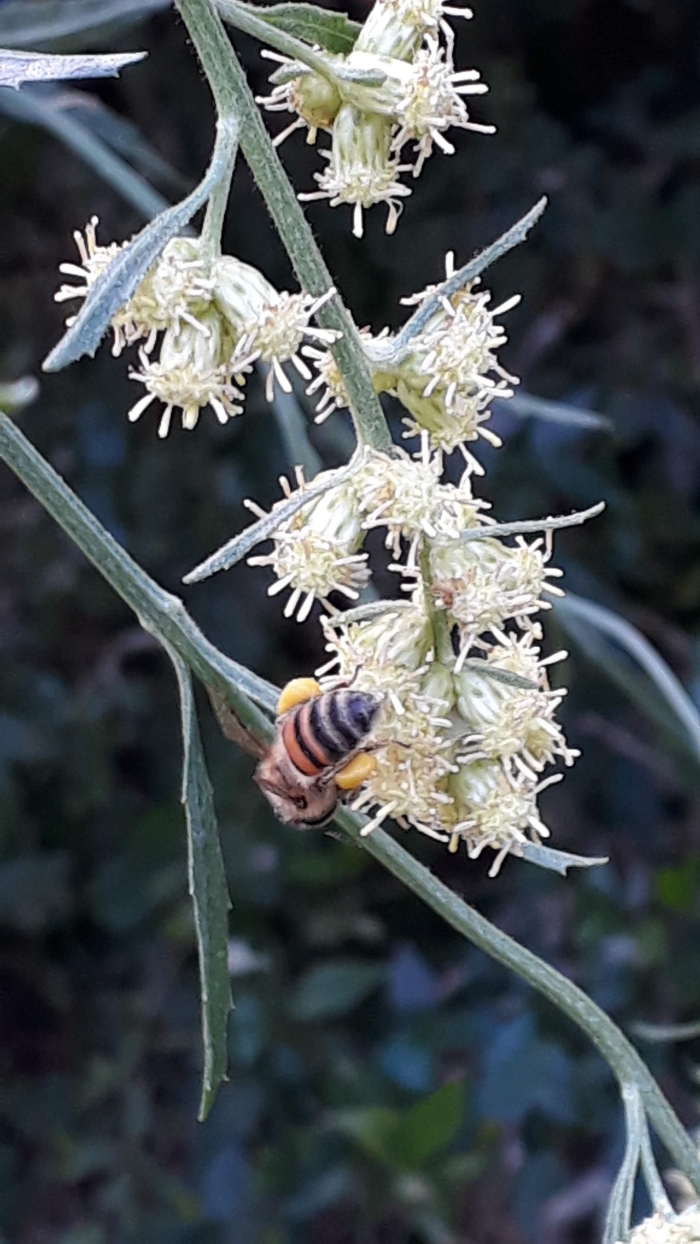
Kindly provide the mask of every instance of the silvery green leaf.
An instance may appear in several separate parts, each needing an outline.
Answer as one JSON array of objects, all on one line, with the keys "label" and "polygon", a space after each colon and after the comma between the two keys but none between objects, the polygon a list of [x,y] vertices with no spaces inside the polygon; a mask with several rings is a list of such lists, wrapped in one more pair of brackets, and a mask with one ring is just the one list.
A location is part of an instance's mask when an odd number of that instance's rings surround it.
[{"label": "silvery green leaf", "polygon": [[632,1023],[631,1028],[635,1035],[641,1039],[655,1043],[672,1043],[693,1040],[700,1036],[700,1021],[690,1021],[685,1023],[671,1024],[659,1024],[642,1021]]},{"label": "silvery green leaf", "polygon": [[379,70],[350,66],[340,64],[334,67],[334,71],[337,79],[366,86],[379,87],[386,81],[387,75]]},{"label": "silvery green leaf", "polygon": [[528,842],[519,844],[511,849],[511,853],[521,857],[527,861],[545,869],[557,872],[564,877],[569,867],[589,868],[603,865],[608,863],[608,857],[585,857],[537,844]]},{"label": "silvery green leaf", "polygon": [[202,1092],[199,1114],[200,1122],[206,1118],[213,1103],[219,1083],[226,1078],[227,1060],[227,1018],[232,1006],[228,965],[228,912],[230,903],[211,787],[201,745],[190,672],[183,660],[171,646],[164,643],[175,668],[180,692],[183,747],[182,803],[185,809],[187,825],[189,890],[192,897],[199,959],[204,1057]]},{"label": "silvery green leaf", "polygon": [[[22,122],[40,126],[57,137],[123,197],[133,204],[147,219],[151,219],[168,206],[167,200],[139,173],[132,168],[112,150],[78,118],[74,109],[63,107],[58,92],[65,98],[66,88],[52,88],[51,84],[35,84],[18,91],[0,86],[0,111]],[[89,110],[85,108],[80,113],[88,114]]]},{"label": "silvery green leaf", "polygon": [[538,684],[520,674],[493,665],[481,658],[467,658],[464,662],[463,668],[467,667],[481,675],[508,686],[525,690],[538,690]]},{"label": "silvery green leaf", "polygon": [[6,0],[0,7],[0,44],[14,48],[48,44],[87,31],[130,20],[137,20],[169,5],[169,0],[33,0],[28,5],[27,0]]},{"label": "silvery green leaf", "polygon": [[0,52],[0,85],[18,88],[25,82],[52,81],[116,76],[120,69],[143,59],[148,53],[142,52],[114,54],[60,55],[6,50],[2,48]]},{"label": "silvery green leaf", "polygon": [[207,199],[233,161],[238,135],[238,125],[219,119],[217,139],[210,165],[203,179],[193,192],[178,204],[160,213],[116,255],[95,281],[75,320],[44,362],[44,371],[57,371],[86,354],[93,355],[113,316],[128,299],[169,240],[179,233]]},{"label": "silvery green leaf", "polygon": [[15,381],[0,382],[0,408],[7,413],[11,413],[33,403],[39,395],[39,385],[35,376],[27,375]]},{"label": "silvery green leaf", "polygon": [[395,338],[392,349],[394,357],[399,358],[410,350],[412,340],[425,326],[431,318],[440,308],[442,302],[480,276],[490,265],[517,245],[524,241],[528,233],[543,213],[547,204],[547,197],[542,197],[527,213],[500,237],[437,287],[433,293],[426,297]]},{"label": "silvery green leaf", "polygon": [[597,412],[577,407],[569,403],[549,400],[525,392],[519,389],[516,393],[503,401],[502,408],[524,417],[532,417],[553,422],[586,428],[593,428],[611,430],[614,424],[610,418]]},{"label": "silvery green leaf", "polygon": [[275,85],[285,85],[297,78],[311,75],[313,71],[308,66],[296,61],[292,61],[279,66],[270,76],[268,81]]},{"label": "silvery green leaf", "polygon": [[348,472],[335,472],[320,484],[312,484],[302,491],[298,491],[287,500],[276,505],[270,513],[249,526],[185,575],[182,580],[186,584],[199,582],[217,572],[228,569],[240,561],[258,544],[270,538],[278,528],[312,501],[340,483],[347,476]]},{"label": "silvery green leaf", "polygon": [[[344,14],[323,9],[311,4],[301,3],[290,3],[267,6],[242,4],[242,8],[250,8],[261,19],[312,46],[316,45],[330,52],[343,54],[352,50],[361,28],[359,24],[351,20]],[[227,0],[217,0],[217,6],[222,17],[227,20]]]}]

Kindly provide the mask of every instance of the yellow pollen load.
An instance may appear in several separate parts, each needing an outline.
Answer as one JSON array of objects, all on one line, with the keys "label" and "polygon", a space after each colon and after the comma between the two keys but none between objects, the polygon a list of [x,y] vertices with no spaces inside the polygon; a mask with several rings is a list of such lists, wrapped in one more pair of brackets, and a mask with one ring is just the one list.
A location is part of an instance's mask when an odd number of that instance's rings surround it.
[{"label": "yellow pollen load", "polygon": [[321,688],[316,679],[309,677],[302,677],[291,680],[282,690],[277,705],[277,716],[282,715],[298,705],[321,694]]},{"label": "yellow pollen load", "polygon": [[374,774],[376,767],[375,757],[367,753],[358,753],[335,777],[335,782],[340,790],[354,790]]}]

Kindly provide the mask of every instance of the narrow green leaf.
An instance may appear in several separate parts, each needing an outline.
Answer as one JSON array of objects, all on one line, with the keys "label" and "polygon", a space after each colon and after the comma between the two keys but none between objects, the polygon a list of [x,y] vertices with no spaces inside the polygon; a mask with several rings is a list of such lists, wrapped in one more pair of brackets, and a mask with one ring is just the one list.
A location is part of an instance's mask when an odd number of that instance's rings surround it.
[{"label": "narrow green leaf", "polygon": [[503,400],[502,408],[525,418],[532,417],[551,422],[586,428],[605,430],[612,430],[613,422],[610,418],[597,412],[577,407],[571,404],[542,398],[519,389],[512,397]]},{"label": "narrow green leaf", "polygon": [[[0,87],[0,111],[21,122],[37,125],[53,134],[149,220],[168,207],[168,202],[144,177],[133,169],[76,115],[78,110],[59,105],[58,96],[65,99],[66,87],[58,88],[55,95],[44,88],[26,87],[20,91]],[[90,109],[82,107],[79,112],[84,116],[90,115]]]},{"label": "narrow green leaf", "polygon": [[585,857],[530,842],[519,844],[512,849],[512,853],[538,866],[565,876],[570,867],[589,868],[608,864],[608,857]]},{"label": "narrow green leaf", "polygon": [[569,515],[551,516],[540,519],[524,520],[502,523],[484,524],[478,527],[468,529],[460,534],[460,539],[466,542],[472,542],[495,537],[501,537],[516,534],[536,533],[548,530],[557,530],[580,525],[599,515],[605,508],[606,503],[601,501],[583,511],[575,512]]},{"label": "narrow green leaf", "polygon": [[[290,3],[267,6],[241,3],[240,7],[247,9],[271,25],[311,45],[316,45],[330,52],[343,54],[351,51],[362,27],[344,14],[323,9],[312,4],[300,3]],[[227,0],[216,0],[220,15],[227,20]]]},{"label": "narrow green leaf", "polygon": [[673,1043],[693,1040],[700,1037],[700,1021],[692,1021],[676,1024],[661,1024],[639,1021],[631,1025],[632,1030],[639,1039],[654,1043]]},{"label": "narrow green leaf", "polygon": [[169,240],[182,230],[196,212],[205,202],[223,176],[230,170],[235,154],[238,136],[238,124],[220,119],[217,125],[217,138],[211,162],[203,179],[193,192],[178,204],[163,211],[117,254],[96,280],[74,322],[48,356],[43,365],[44,371],[57,371],[86,354],[94,354],[113,316],[128,299]]},{"label": "narrow green leaf", "polygon": [[449,1146],[463,1123],[466,1109],[466,1080],[459,1080],[445,1085],[417,1103],[404,1114],[395,1139],[396,1157],[400,1163],[409,1167],[421,1167],[426,1159]]},{"label": "narrow green leaf", "polygon": [[362,1002],[384,980],[385,972],[383,965],[369,963],[359,960],[340,960],[315,966],[301,978],[291,1003],[291,1013],[296,1020],[307,1021],[325,1019],[346,1014]]},{"label": "narrow green leaf", "polygon": [[201,581],[219,571],[229,569],[240,561],[258,544],[270,538],[274,532],[291,517],[324,493],[339,484],[349,472],[332,472],[319,484],[310,486],[292,495],[288,500],[278,503],[269,514],[249,526],[206,559],[183,577],[183,583],[190,584]]},{"label": "narrow green leaf", "polygon": [[480,675],[505,685],[525,690],[538,690],[538,684],[527,678],[514,672],[492,665],[482,658],[468,658],[463,662],[463,667],[468,667]]},{"label": "narrow green leaf", "polygon": [[523,241],[544,211],[547,204],[547,197],[542,197],[525,215],[500,237],[437,287],[433,293],[426,297],[398,334],[393,344],[393,357],[398,358],[410,351],[412,339],[422,330],[431,318],[440,308],[442,301],[463,288],[481,274],[494,262]]},{"label": "narrow green leaf", "polygon": [[31,5],[24,0],[6,0],[0,7],[0,44],[15,48],[47,43],[113,23],[139,19],[168,6],[170,0],[32,0]]},{"label": "narrow green leaf", "polygon": [[189,888],[193,903],[200,972],[202,1028],[204,1052],[203,1082],[199,1113],[200,1122],[206,1119],[214,1100],[219,1083],[226,1078],[227,1060],[227,1018],[232,1005],[228,967],[228,912],[230,905],[211,787],[203,755],[190,674],[187,665],[172,647],[166,643],[166,648],[176,671],[180,694],[183,743],[183,768],[182,799],[187,819]]},{"label": "narrow green leaf", "polygon": [[34,81],[52,81],[116,76],[123,67],[144,59],[146,52],[114,54],[62,55],[14,51],[0,49],[0,85],[18,89],[23,83]]}]

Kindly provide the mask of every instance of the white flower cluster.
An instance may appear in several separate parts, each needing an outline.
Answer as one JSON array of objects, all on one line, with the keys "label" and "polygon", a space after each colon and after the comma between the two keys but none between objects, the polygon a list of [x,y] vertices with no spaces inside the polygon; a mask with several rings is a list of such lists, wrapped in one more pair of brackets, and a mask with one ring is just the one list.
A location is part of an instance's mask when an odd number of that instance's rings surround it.
[{"label": "white flower cluster", "polygon": [[[112,320],[114,354],[119,355],[124,348],[140,342],[139,369],[130,371],[130,377],[144,385],[146,392],[131,408],[127,417],[134,422],[155,399],[164,407],[158,426],[158,436],[165,437],[170,429],[173,411],[180,409],[183,428],[195,428],[202,408],[209,404],[220,424],[242,411],[240,388],[254,363],[259,360],[268,366],[266,394],[271,401],[275,380],[288,392],[292,387],[282,365],[290,362],[307,381],[312,377],[298,350],[307,338],[328,347],[339,334],[311,326],[310,320],[334,291],[320,298],[277,291],[258,270],[231,256],[205,257],[200,239],[179,237],[171,240],[129,299]],[[81,264],[63,263],[60,270],[81,284],[64,284],[55,295],[57,302],[87,296],[93,284],[122,248],[116,243],[101,247],[96,240],[97,218],[92,218],[83,234],[74,234]],[[158,343],[158,357],[152,357]]]},{"label": "white flower cluster", "polygon": [[[508,339],[496,319],[519,303],[520,295],[515,295],[495,308],[489,307],[491,293],[477,289],[477,280],[449,295],[437,297],[435,309],[402,349],[399,340],[384,330],[375,338],[365,330],[361,339],[376,391],[395,395],[406,410],[404,438],[427,432],[431,446],[447,453],[459,448],[472,472],[483,474],[480,464],[466,448],[480,437],[497,447],[502,442],[487,425],[493,400],[511,397],[518,380],[501,366],[496,352]],[[322,422],[337,409],[350,404],[342,379],[331,353],[306,345],[303,353],[314,361],[318,374],[306,392],[322,391],[317,407],[316,422]],[[403,299],[404,304],[420,306],[441,288],[433,285],[421,293]],[[454,274],[454,256],[447,254],[446,280]]]},{"label": "white flower cluster", "polygon": [[[404,199],[411,191],[398,180],[405,171],[417,178],[434,145],[449,155],[455,151],[445,132],[454,127],[492,134],[493,127],[472,122],[463,96],[485,93],[487,88],[476,69],[456,71],[453,62],[454,37],[445,15],[472,17],[470,10],[445,6],[441,0],[377,0],[348,55],[326,55],[324,70],[313,70],[270,52],[269,57],[283,63],[272,76],[273,93],[258,100],[273,111],[290,111],[297,119],[275,140],[279,143],[294,129],[307,125],[312,143],[319,128],[331,132],[331,149],[322,153],[329,163],[323,174],[315,174],[319,190],[298,196],[303,200],[328,199],[333,207],[345,202],[353,206],[353,234],[362,237],[364,210],[379,202],[388,205],[386,232],[394,233]],[[412,163],[400,163],[406,144],[413,144]]]},{"label": "white flower cluster", "polygon": [[635,1227],[629,1235],[629,1244],[697,1244],[700,1239],[700,1205],[693,1204],[671,1219],[658,1211]]},{"label": "white flower cluster", "polygon": [[[569,767],[578,753],[569,747],[555,715],[566,692],[549,687],[547,668],[567,654],[541,655],[542,628],[533,615],[550,607],[546,597],[561,590],[548,581],[562,572],[550,568],[551,538],[501,537],[488,533],[493,526],[484,503],[473,497],[469,471],[457,485],[443,482],[441,454],[431,453],[425,432],[420,456],[413,458],[398,449],[391,456],[363,448],[334,485],[273,531],[273,551],[250,562],[271,567],[277,577],[269,592],[290,588],[286,615],[306,619],[316,597],[328,608],[322,623],[331,660],[318,672],[329,684],[348,683],[381,696],[384,707],[372,733],[374,773],[365,780],[353,807],[374,811],[364,833],[391,817],[449,845],[454,852],[462,841],[472,859],[488,847],[497,853],[491,872],[496,873],[505,855],[527,841],[538,842],[549,833],[538,814],[537,795],[562,775],[542,777],[547,766],[560,762]],[[326,597],[336,590],[354,601],[369,577],[368,555],[361,550],[367,531],[382,527],[409,600],[372,602],[343,614],[329,604]],[[333,482],[333,471],[313,482]],[[287,485],[285,501],[295,495]]]}]

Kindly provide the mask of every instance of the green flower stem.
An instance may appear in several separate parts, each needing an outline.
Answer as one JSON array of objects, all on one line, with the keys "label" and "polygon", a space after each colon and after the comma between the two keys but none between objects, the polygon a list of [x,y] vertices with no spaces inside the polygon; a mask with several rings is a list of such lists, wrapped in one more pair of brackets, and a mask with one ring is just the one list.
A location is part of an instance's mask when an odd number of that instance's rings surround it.
[{"label": "green flower stem", "polygon": [[218,258],[221,254],[222,239],[224,222],[228,203],[235,162],[235,155],[234,160],[213,190],[208,200],[201,232],[203,256],[210,260]]},{"label": "green flower stem", "polygon": [[[382,829],[365,838],[360,837],[362,819],[341,807],[335,818],[348,835],[461,935],[535,988],[589,1036],[617,1077],[621,1089],[634,1084],[640,1092],[646,1112],[673,1160],[686,1173],[700,1196],[700,1163],[694,1144],[636,1050],[612,1020],[574,983],[502,932],[462,900]],[[204,684],[221,693],[244,725],[263,742],[269,739],[270,722],[251,702],[250,696],[265,703],[274,703],[274,689],[216,650],[190,618],[181,601],[158,586],[124,551],[4,413],[0,413],[0,455],[132,609],[149,632],[171,644]]]},{"label": "green flower stem", "polygon": [[499,930],[440,881],[384,831],[376,830],[366,838],[360,838],[358,819],[346,810],[340,810],[336,818],[352,839],[392,873],[459,933],[528,983],[563,1012],[588,1035],[610,1066],[622,1088],[630,1083],[636,1085],[653,1126],[673,1159],[686,1174],[700,1195],[700,1160],[695,1146],[640,1056],[619,1028],[581,989],[544,961]]},{"label": "green flower stem", "polygon": [[216,0],[216,8],[223,19],[243,32],[274,48],[282,54],[305,65],[319,74],[326,76],[332,71],[331,57],[330,53],[320,53],[301,40],[265,20],[248,7],[239,4],[234,0]]},{"label": "green flower stem", "polygon": [[[176,0],[211,87],[217,108],[228,107],[233,100],[241,129],[241,148],[264,198],[302,287],[315,297],[320,297],[333,287],[333,282],[263,122],[244,73],[211,0]],[[331,349],[341,371],[351,402],[351,410],[358,441],[387,452],[392,444],[387,422],[374,389],[357,328],[337,293],[319,311],[316,318],[321,326],[341,332],[343,336]]]},{"label": "green flower stem", "polygon": [[453,646],[447,612],[436,607],[430,588],[432,581],[432,573],[430,563],[430,546],[429,541],[423,538],[418,556],[418,563],[423,584],[425,585],[425,605],[430,617],[433,633],[436,654],[439,662],[450,670],[454,666],[456,659]]},{"label": "green flower stem", "polygon": [[[268,720],[250,700],[249,695],[262,699],[255,691],[255,678],[216,649],[206,638],[186,611],[182,601],[156,584],[121,547],[5,414],[0,411],[0,455],[122,598],[134,611],[145,630],[170,644],[204,683],[215,688],[226,700],[246,727],[263,734],[269,726]],[[241,675],[252,677],[247,696],[241,689]]]}]

